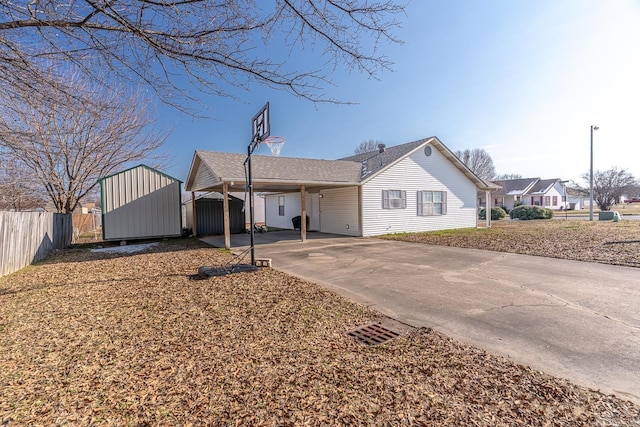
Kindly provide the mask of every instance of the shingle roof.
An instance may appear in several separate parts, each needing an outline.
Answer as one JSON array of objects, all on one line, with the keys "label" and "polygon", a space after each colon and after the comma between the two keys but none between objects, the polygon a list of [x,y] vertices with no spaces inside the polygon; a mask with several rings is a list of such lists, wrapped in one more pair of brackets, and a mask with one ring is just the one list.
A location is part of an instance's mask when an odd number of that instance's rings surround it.
[{"label": "shingle roof", "polygon": [[546,193],[550,187],[556,183],[560,179],[547,179],[543,180],[538,180],[536,183],[529,191],[530,194],[541,193]]},{"label": "shingle roof", "polygon": [[522,178],[524,179],[504,180],[498,180],[494,183],[502,187],[502,192],[498,192],[506,195],[521,195],[525,193],[535,182],[539,181],[539,178]]},{"label": "shingle roof", "polygon": [[510,195],[514,196],[518,195],[535,194],[542,194],[547,192],[552,185],[559,181],[559,179],[547,179],[543,180],[539,178],[523,178],[525,179],[503,180],[494,182],[502,187],[502,189],[494,194],[498,196],[503,195]]},{"label": "shingle roof", "polygon": [[[363,183],[421,147],[430,144],[448,159],[480,189],[497,189],[495,185],[484,181],[478,177],[445,146],[435,137],[431,137],[387,148],[383,152],[375,151],[356,155],[336,160],[308,159],[287,157],[252,155],[252,176],[255,190],[259,188],[265,191],[291,190],[295,189],[295,184],[311,185],[315,187],[353,185]],[[210,191],[218,188],[224,182],[245,182],[244,162],[246,158],[246,154],[200,151],[196,151],[186,186],[187,191]]]},{"label": "shingle roof", "polygon": [[381,153],[379,150],[358,154],[340,159],[338,160],[357,162],[362,165],[360,173],[360,179],[364,179],[371,175],[372,175],[385,168],[406,155],[432,138],[430,138],[420,140],[386,148]]},{"label": "shingle roof", "polygon": [[[355,183],[359,182],[360,164],[350,161],[344,161],[296,158],[275,156],[252,155],[252,174],[255,180],[302,181],[318,181]],[[244,168],[245,154],[201,151],[196,152],[218,177],[228,180],[244,180],[245,174]]]}]

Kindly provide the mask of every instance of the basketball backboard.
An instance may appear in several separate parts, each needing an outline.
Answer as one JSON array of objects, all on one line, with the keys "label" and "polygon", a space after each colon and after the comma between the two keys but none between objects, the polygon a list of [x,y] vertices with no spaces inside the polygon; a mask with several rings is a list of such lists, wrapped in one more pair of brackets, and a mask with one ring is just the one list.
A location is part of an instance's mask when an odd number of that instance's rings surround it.
[{"label": "basketball backboard", "polygon": [[269,105],[268,101],[263,108],[255,115],[252,121],[252,142],[259,142],[265,139],[270,136],[270,128]]}]

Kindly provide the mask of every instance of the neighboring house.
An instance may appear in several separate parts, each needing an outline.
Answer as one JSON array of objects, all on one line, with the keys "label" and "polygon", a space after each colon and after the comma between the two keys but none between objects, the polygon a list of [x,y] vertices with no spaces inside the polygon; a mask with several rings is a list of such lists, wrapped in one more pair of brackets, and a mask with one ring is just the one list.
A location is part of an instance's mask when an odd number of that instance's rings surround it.
[{"label": "neighboring house", "polygon": [[567,187],[566,189],[568,210],[579,210],[583,209],[588,208],[589,204],[589,195],[588,191]]},{"label": "neighboring house", "polygon": [[640,202],[640,186],[631,186],[626,189],[625,193],[621,198],[620,203],[636,203]]},{"label": "neighboring house", "polygon": [[522,179],[495,181],[496,185],[500,186],[500,190],[496,191],[492,193],[493,201],[493,205],[504,207],[509,211],[518,204],[529,205],[534,205],[556,210],[562,210],[568,207],[565,195],[565,187],[563,183],[560,179],[523,178]]},{"label": "neighboring house", "polygon": [[[474,227],[478,226],[477,211],[477,190],[488,192],[497,188],[479,178],[440,141],[435,136],[414,142],[386,148],[337,160],[306,159],[256,155],[252,157],[254,191],[271,193],[265,195],[265,218],[267,225],[293,229],[292,217],[303,216],[301,230],[304,240],[306,229],[351,236],[369,236],[399,232],[409,232]],[[245,185],[243,163],[246,156],[241,154],[196,151],[185,187],[189,191],[228,191]]]},{"label": "neighboring house", "polygon": [[178,236],[182,235],[181,204],[181,181],[145,165],[140,165],[100,179],[101,202],[102,212],[102,228],[103,240],[124,240]]}]

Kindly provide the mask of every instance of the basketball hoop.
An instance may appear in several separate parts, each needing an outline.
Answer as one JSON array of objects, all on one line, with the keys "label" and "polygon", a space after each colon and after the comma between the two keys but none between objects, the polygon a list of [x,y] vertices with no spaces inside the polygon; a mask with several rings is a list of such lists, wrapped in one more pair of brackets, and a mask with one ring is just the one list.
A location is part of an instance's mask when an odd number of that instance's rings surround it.
[{"label": "basketball hoop", "polygon": [[285,142],[285,138],[280,136],[270,136],[261,142],[266,144],[269,148],[273,156],[279,156],[281,149]]}]

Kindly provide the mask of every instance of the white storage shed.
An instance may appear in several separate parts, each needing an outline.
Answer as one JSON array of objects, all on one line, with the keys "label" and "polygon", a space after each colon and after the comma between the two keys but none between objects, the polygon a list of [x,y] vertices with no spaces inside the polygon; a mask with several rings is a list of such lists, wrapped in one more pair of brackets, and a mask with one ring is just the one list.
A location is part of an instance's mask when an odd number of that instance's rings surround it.
[{"label": "white storage shed", "polygon": [[102,210],[102,228],[103,240],[125,240],[170,237],[180,236],[182,232],[181,191],[182,182],[146,165],[140,165],[100,179],[100,183]]}]

